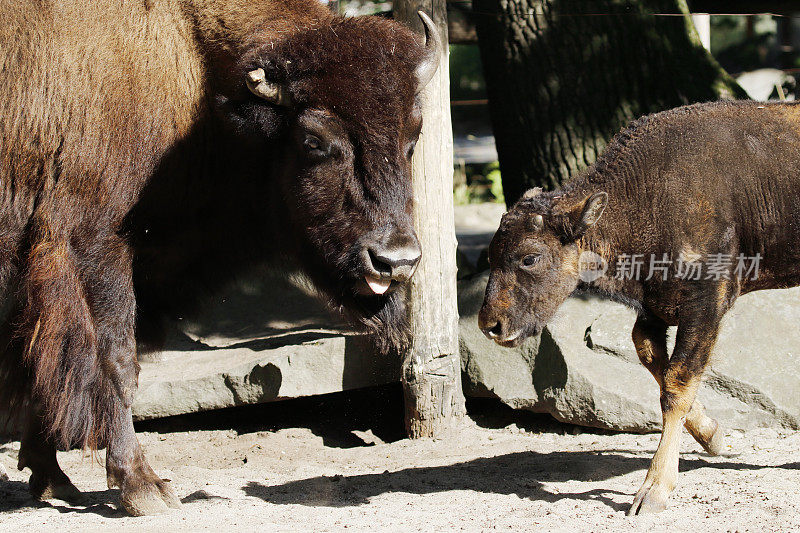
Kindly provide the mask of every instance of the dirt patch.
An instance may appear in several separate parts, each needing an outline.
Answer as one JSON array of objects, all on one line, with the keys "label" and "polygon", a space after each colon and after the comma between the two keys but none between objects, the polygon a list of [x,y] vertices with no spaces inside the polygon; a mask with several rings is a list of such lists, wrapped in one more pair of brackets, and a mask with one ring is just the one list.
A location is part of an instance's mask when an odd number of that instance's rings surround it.
[{"label": "dirt patch", "polygon": [[729,457],[709,457],[686,435],[683,440],[680,481],[668,509],[659,515],[628,518],[624,513],[643,478],[659,436],[587,432],[535,415],[515,413],[484,402],[471,404],[471,418],[456,432],[442,439],[411,441],[401,438],[399,392],[393,388],[179,418],[140,426],[140,439],[155,470],[171,482],[184,503],[183,508],[157,517],[129,518],[116,508],[117,492],[105,488],[102,453],[94,460],[78,451],[59,452],[60,464],[86,496],[85,506],[71,506],[58,500],[36,504],[27,496],[27,471],[16,471],[17,441],[0,445],[0,464],[8,470],[9,480],[0,482],[0,531],[61,531],[282,530],[370,530],[417,531],[511,529],[570,531],[773,531],[800,528],[800,498],[796,491],[800,477],[800,433],[765,430],[727,435]]}]

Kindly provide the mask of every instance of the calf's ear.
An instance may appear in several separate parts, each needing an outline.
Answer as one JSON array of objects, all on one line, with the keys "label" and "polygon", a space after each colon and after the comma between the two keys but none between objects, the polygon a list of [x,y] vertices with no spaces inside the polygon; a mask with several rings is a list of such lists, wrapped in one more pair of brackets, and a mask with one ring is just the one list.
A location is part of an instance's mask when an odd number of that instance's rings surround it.
[{"label": "calf's ear", "polygon": [[566,208],[565,212],[570,222],[572,237],[578,238],[584,234],[587,230],[599,220],[608,202],[608,194],[604,192],[597,192]]}]

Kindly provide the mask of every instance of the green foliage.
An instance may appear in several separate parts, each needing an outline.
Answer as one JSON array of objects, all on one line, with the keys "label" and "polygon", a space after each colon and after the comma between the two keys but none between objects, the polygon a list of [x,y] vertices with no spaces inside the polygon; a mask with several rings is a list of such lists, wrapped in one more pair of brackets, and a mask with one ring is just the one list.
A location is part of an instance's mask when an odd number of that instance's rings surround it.
[{"label": "green foliage", "polygon": [[486,178],[490,183],[490,191],[494,197],[494,201],[504,203],[505,201],[503,191],[500,171],[498,162],[487,164]]},{"label": "green foliage", "polygon": [[464,180],[454,186],[454,204],[459,205],[492,202],[505,203],[504,199],[499,163],[495,161],[485,165],[467,165],[462,169],[456,169],[456,172],[463,172],[467,175]]},{"label": "green foliage", "polygon": [[454,186],[454,205],[465,205],[473,203],[478,203],[473,201],[473,197],[471,196],[471,192],[469,186],[464,184]]},{"label": "green foliage", "polygon": [[450,48],[450,79],[451,99],[456,100],[482,99],[486,97],[486,90],[479,49],[477,45],[452,44]]}]

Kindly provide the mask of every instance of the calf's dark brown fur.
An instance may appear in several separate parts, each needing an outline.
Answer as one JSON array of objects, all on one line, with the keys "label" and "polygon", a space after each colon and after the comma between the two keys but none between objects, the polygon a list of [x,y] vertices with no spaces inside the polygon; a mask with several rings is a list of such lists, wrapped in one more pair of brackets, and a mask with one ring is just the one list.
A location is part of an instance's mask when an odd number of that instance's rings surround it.
[{"label": "calf's dark brown fur", "polygon": [[23,437],[18,465],[31,468],[30,488],[36,497],[76,498],[79,493],[56,463],[56,446],[106,447],[108,482],[121,488],[121,503],[131,514],[154,514],[180,502],[147,464],[134,432],[130,413],[139,371],[134,333],[139,312],[138,336],[154,332],[159,315],[184,316],[198,304],[197,293],[215,288],[239,270],[279,253],[294,257],[331,302],[380,335],[386,346],[402,344],[409,334],[398,289],[413,273],[421,251],[411,223],[410,156],[422,123],[416,95],[435,72],[441,45],[429,19],[427,45],[398,23],[374,17],[346,19],[333,15],[316,0],[69,0],[57,2],[0,2],[0,53],[0,288],[3,300],[1,371],[3,401],[12,408],[30,404],[29,426]]},{"label": "calf's dark brown fur", "polygon": [[[719,102],[685,107],[641,118],[616,137],[596,163],[558,192],[529,191],[504,217],[489,249],[491,272],[479,320],[482,331],[501,345],[513,346],[540,330],[560,305],[575,289],[599,293],[630,305],[639,313],[632,334],[638,356],[660,385],[663,419],[662,437],[645,480],[630,509],[631,514],[661,510],[677,482],[681,424],[711,454],[721,450],[721,432],[716,421],[707,416],[695,396],[719,330],[720,321],[739,295],[756,290],[800,285],[800,105],[745,102]],[[599,278],[580,269],[580,261],[591,253],[605,261],[609,270]],[[669,325],[678,326],[673,354],[667,355],[666,334]],[[648,270],[651,258],[667,265],[669,272]],[[636,254],[644,264],[638,277],[630,267]]]}]

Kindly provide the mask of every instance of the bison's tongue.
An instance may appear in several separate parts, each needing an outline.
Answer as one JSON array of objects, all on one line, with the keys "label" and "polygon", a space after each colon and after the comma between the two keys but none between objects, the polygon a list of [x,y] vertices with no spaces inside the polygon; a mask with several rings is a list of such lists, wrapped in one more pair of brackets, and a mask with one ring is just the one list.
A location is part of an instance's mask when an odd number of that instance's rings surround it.
[{"label": "bison's tongue", "polygon": [[377,278],[369,276],[365,276],[365,279],[370,289],[376,294],[381,295],[385,293],[388,289],[391,283],[391,280],[384,280]]}]

